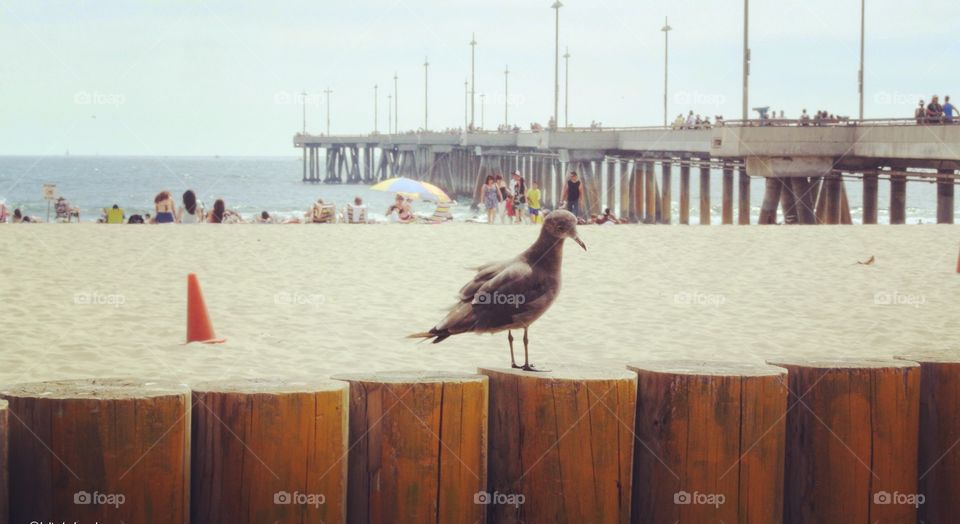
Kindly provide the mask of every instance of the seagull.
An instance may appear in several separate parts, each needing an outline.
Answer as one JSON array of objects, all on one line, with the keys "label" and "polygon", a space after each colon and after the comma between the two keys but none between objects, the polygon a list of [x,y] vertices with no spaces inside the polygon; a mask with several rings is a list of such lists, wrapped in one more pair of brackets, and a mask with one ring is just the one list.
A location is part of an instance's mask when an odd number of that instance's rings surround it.
[{"label": "seagull", "polygon": [[[527,250],[511,260],[486,264],[476,269],[478,274],[459,291],[459,302],[452,307],[444,319],[427,332],[412,334],[407,338],[419,338],[438,343],[453,335],[469,332],[478,333],[496,333],[507,329],[512,368],[528,371],[540,371],[530,364],[528,350],[528,327],[547,311],[557,296],[561,281],[562,250],[565,239],[570,238],[586,251],[586,246],[576,233],[577,218],[565,209],[548,213],[537,239]],[[514,355],[512,330],[523,328],[524,366],[517,365]]]}]

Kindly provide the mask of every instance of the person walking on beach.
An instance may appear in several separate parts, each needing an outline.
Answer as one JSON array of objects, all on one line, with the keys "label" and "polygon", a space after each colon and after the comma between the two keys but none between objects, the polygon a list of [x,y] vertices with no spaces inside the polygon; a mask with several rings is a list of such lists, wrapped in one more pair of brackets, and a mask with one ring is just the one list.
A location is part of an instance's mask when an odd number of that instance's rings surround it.
[{"label": "person walking on beach", "polygon": [[579,218],[581,210],[582,197],[581,184],[577,172],[571,172],[570,177],[565,185],[561,199],[566,202],[566,209]]},{"label": "person walking on beach", "polygon": [[217,199],[214,204],[213,209],[209,213],[207,217],[207,223],[223,223],[225,215],[225,202],[221,199]]},{"label": "person walking on beach", "polygon": [[495,182],[495,177],[488,175],[482,188],[481,191],[482,200],[487,213],[487,219],[489,224],[494,224],[500,201],[500,192]]},{"label": "person walking on beach", "polygon": [[524,211],[527,205],[527,200],[526,196],[527,190],[524,180],[519,171],[514,171],[513,176],[513,184],[512,188],[513,196],[513,206],[516,223],[523,223]]},{"label": "person walking on beach", "polygon": [[497,213],[500,218],[501,223],[507,223],[507,201],[512,198],[510,191],[505,182],[502,175],[498,174],[495,178],[496,185],[499,192],[499,197]]},{"label": "person walking on beach", "polygon": [[204,213],[202,209],[198,204],[195,193],[191,190],[187,190],[182,196],[183,205],[179,211],[177,222],[183,224],[197,224],[203,222]]},{"label": "person walking on beach", "polygon": [[527,197],[528,212],[532,223],[540,223],[541,221],[540,213],[541,203],[541,193],[537,182],[533,181],[531,185],[531,189],[527,192],[526,199]]},{"label": "person walking on beach", "polygon": [[156,213],[155,220],[157,224],[174,223],[176,222],[176,206],[169,191],[161,191],[155,198],[155,209]]}]

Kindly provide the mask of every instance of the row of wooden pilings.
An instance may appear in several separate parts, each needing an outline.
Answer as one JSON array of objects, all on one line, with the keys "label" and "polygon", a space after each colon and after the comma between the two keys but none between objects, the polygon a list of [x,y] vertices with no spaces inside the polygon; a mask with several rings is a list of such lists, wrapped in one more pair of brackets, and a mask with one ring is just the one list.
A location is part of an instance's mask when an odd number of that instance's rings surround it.
[{"label": "row of wooden pilings", "polygon": [[25,384],[4,389],[0,409],[0,522],[252,523],[293,522],[407,522],[776,523],[946,523],[960,515],[960,414],[960,358],[954,353],[867,360],[772,360],[765,364],[685,361],[634,363],[624,369],[542,373],[482,368],[475,374],[412,372],[341,376],[317,381],[241,380],[185,385],[114,379]]}]

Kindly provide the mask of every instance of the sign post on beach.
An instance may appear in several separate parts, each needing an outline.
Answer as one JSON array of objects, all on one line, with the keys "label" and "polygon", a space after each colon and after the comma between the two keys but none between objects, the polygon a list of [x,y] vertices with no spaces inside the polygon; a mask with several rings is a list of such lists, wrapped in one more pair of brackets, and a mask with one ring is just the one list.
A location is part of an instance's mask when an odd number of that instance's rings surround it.
[{"label": "sign post on beach", "polygon": [[47,218],[47,222],[50,223],[50,202],[56,198],[56,184],[43,184],[43,197],[48,203]]}]

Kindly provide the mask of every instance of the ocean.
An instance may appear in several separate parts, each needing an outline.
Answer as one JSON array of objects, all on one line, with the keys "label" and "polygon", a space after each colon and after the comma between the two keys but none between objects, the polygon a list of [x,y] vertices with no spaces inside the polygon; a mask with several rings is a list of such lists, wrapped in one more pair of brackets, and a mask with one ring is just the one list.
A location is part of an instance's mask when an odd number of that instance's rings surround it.
[{"label": "ocean", "polygon": [[[48,203],[43,197],[43,184],[56,184],[56,192],[81,209],[82,221],[97,221],[102,209],[117,204],[124,209],[127,215],[153,213],[153,197],[162,190],[170,191],[179,205],[181,193],[188,189],[193,189],[208,209],[216,199],[222,198],[228,207],[248,219],[264,211],[281,217],[302,216],[318,198],[334,202],[339,208],[359,195],[369,205],[372,218],[384,219],[384,212],[393,200],[393,194],[374,191],[363,185],[309,184],[302,182],[302,161],[299,157],[144,157],[62,155],[58,156],[0,156],[0,201],[4,201],[9,209],[19,208],[26,214],[46,220]],[[936,189],[933,183],[909,182],[907,192],[907,223],[934,223],[936,215]],[[847,180],[847,191],[854,222],[859,222],[862,215],[860,182]],[[721,172],[713,172],[711,183],[712,222],[720,221]],[[765,187],[760,180],[754,179],[751,185],[752,223],[756,222]],[[697,224],[699,213],[699,173],[692,172],[691,222]],[[888,222],[889,184],[881,180],[879,222]],[[477,215],[465,201],[452,207],[455,220],[463,220]],[[416,202],[413,211],[429,216],[433,209],[433,203]],[[679,173],[674,170],[672,195],[679,196]],[[673,219],[676,224],[679,204],[675,201]]]}]

